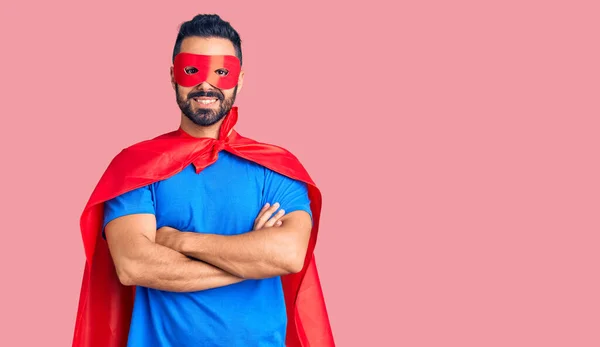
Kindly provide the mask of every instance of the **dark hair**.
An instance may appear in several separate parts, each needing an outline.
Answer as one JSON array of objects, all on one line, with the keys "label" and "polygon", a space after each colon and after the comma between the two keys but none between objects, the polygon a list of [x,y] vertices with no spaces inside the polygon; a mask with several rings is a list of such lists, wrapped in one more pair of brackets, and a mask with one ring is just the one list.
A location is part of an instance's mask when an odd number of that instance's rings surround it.
[{"label": "dark hair", "polygon": [[241,38],[235,29],[230,24],[230,23],[223,20],[217,14],[199,14],[189,21],[182,23],[179,30],[173,52],[173,60],[180,51],[182,42],[184,38],[192,36],[203,37],[216,37],[230,40],[234,46],[237,58],[242,62]]}]

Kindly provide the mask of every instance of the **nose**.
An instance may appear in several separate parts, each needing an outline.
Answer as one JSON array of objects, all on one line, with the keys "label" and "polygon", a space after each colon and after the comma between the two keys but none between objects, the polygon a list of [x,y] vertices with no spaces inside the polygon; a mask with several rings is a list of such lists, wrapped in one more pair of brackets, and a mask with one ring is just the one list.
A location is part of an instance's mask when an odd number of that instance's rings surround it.
[{"label": "nose", "polygon": [[212,86],[212,85],[205,81],[203,82],[197,86],[197,89],[199,90],[203,90],[207,91],[216,89]]}]

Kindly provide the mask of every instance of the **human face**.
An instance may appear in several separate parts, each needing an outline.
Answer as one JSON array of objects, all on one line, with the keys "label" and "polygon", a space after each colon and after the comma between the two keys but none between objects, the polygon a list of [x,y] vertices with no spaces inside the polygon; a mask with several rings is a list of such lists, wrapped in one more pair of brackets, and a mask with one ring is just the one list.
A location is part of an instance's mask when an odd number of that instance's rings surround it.
[{"label": "human face", "polygon": [[[235,101],[237,94],[241,88],[243,83],[243,71],[239,74],[237,86],[227,89],[220,89],[210,84],[206,81],[194,86],[185,87],[177,84],[174,78],[173,68],[171,68],[171,81],[176,92],[177,102],[183,114],[195,124],[201,126],[210,126],[218,122],[229,113]],[[180,53],[188,53],[202,55],[231,55],[235,56],[235,49],[231,41],[221,38],[213,38],[187,37],[182,41]]]}]

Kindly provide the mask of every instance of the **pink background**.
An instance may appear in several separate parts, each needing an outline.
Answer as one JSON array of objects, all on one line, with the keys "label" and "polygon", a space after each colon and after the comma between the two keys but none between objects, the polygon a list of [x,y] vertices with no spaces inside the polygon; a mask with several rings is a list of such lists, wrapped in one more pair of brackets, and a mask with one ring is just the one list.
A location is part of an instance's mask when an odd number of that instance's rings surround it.
[{"label": "pink background", "polygon": [[179,113],[167,75],[178,25],[198,13],[217,13],[234,25],[243,39],[245,83],[237,104],[240,108],[239,133],[256,139],[285,146],[300,158],[325,195],[317,258],[337,346],[600,346],[600,280],[599,276],[600,188],[599,142],[600,90],[598,1],[482,1],[340,2],[324,1],[282,2],[241,2],[163,1],[160,5],[147,2],[2,2],[0,13],[2,103],[0,107],[2,166],[1,319],[0,346],[70,346],[84,262],[78,219],[91,191],[112,157],[124,147],[178,127]]}]

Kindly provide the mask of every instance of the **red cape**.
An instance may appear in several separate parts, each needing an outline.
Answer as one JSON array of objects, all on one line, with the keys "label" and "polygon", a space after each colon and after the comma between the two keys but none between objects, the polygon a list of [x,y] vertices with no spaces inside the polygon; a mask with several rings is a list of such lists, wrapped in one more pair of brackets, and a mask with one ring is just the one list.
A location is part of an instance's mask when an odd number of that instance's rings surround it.
[{"label": "red cape", "polygon": [[221,125],[219,139],[195,138],[179,129],[136,144],[121,151],[111,162],[95,188],[81,216],[80,223],[86,257],[86,262],[81,289],[73,342],[73,347],[109,347],[126,346],[134,298],[134,287],[123,286],[118,279],[107,244],[101,236],[104,202],[121,194],[172,176],[193,163],[197,172],[216,161],[219,151],[223,150],[264,166],[274,171],[307,184],[314,222],[304,267],[299,273],[283,276],[282,280],[287,310],[288,321],[286,347],[331,347],[334,343],[313,252],[316,244],[321,210],[321,193],[297,158],[283,148],[257,142],[239,135],[233,128],[237,120],[237,107],[233,107]]}]

